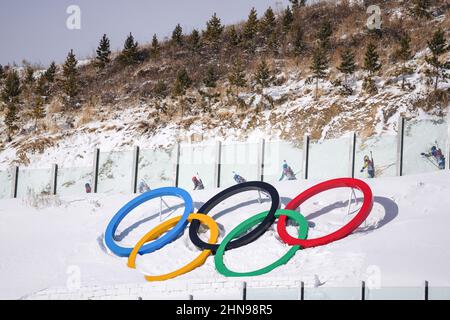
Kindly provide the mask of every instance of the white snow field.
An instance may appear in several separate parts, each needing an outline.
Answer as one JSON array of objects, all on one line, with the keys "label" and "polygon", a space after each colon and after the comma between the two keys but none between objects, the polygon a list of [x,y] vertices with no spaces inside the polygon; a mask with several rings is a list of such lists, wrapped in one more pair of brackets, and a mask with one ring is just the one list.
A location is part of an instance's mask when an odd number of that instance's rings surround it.
[{"label": "white snow field", "polygon": [[[450,172],[442,171],[433,173],[400,177],[386,177],[367,181],[372,188],[375,201],[373,209],[365,224],[347,238],[325,246],[298,251],[291,261],[266,275],[248,278],[225,278],[215,270],[213,256],[209,257],[204,266],[170,281],[150,283],[145,280],[142,273],[159,274],[175,270],[190,261],[199,254],[199,250],[190,242],[187,231],[175,241],[155,253],[137,257],[137,270],[127,268],[125,258],[117,257],[106,250],[103,241],[103,234],[109,221],[121,206],[135,196],[121,194],[92,194],[76,196],[29,196],[23,199],[0,199],[0,298],[59,299],[186,299],[190,293],[197,299],[226,299],[239,298],[242,280],[248,282],[249,298],[296,298],[298,284],[303,281],[307,289],[306,296],[319,298],[329,288],[328,298],[334,294],[339,298],[359,298],[362,279],[374,288],[370,293],[372,298],[389,297],[421,299],[424,280],[429,280],[431,295],[450,298],[450,291],[442,287],[450,287],[450,196]],[[350,219],[361,203],[353,204],[348,216],[349,189],[334,189],[315,196],[300,208],[310,223],[309,237],[321,236],[337,229]],[[274,226],[257,240],[246,246],[226,252],[225,262],[233,271],[249,271],[265,266],[283,255],[289,248],[279,240]],[[269,208],[269,199],[258,202],[256,190],[232,196],[215,208],[211,214],[220,225],[222,239],[224,234],[245,219]],[[123,246],[133,246],[151,227],[160,223],[160,200],[154,199],[140,206],[127,216],[119,226],[116,237]],[[302,191],[320,181],[298,180],[275,183],[284,205]],[[182,200],[169,196],[166,200],[173,209],[163,211],[162,220],[183,213]],[[214,190],[190,191],[197,208],[220,190]],[[289,226],[290,233],[295,234],[295,226]]]}]

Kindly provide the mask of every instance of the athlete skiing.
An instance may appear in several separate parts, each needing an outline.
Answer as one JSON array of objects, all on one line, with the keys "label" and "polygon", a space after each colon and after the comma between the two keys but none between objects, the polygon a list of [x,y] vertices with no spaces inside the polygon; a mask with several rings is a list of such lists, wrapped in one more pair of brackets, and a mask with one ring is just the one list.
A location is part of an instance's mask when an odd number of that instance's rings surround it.
[{"label": "athlete skiing", "polygon": [[437,166],[440,170],[444,170],[445,168],[445,158],[440,148],[436,147],[437,146],[432,146],[431,151],[428,153],[421,153],[421,155],[427,158],[431,161],[429,158],[432,156],[437,164]]},{"label": "athlete skiing", "polygon": [[362,174],[367,168],[367,177],[370,178],[374,178],[375,176],[375,171],[373,158],[373,156],[371,160],[368,155],[365,155],[364,160],[364,164],[361,170],[360,171]]},{"label": "athlete skiing", "polygon": [[287,180],[296,180],[296,177],[291,167],[287,164],[286,160],[283,161],[282,170],[282,174],[279,180],[280,181],[282,181],[286,176]]},{"label": "athlete skiing", "polygon": [[244,183],[246,182],[246,179],[241,176],[234,171],[232,172],[233,174],[233,178],[237,184]]},{"label": "athlete skiing", "polygon": [[194,184],[194,190],[203,190],[204,188],[204,186],[202,180],[196,176],[194,176],[192,177],[192,181]]}]

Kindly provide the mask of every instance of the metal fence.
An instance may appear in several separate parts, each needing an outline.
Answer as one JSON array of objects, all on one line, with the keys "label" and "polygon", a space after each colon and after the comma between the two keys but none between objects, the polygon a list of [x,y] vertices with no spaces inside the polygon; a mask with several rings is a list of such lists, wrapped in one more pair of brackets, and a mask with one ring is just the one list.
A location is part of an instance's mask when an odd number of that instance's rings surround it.
[{"label": "metal fence", "polygon": [[[5,171],[0,171],[0,198],[11,198],[24,197],[28,192],[68,195],[85,194],[87,186],[94,193],[137,193],[142,183],[153,189],[163,186],[177,186],[189,189],[192,185],[191,177],[195,175],[201,178],[206,188],[224,187],[234,184],[233,176],[236,172],[247,180],[259,180],[269,182],[279,181],[282,176],[281,166],[285,161],[298,179],[314,179],[319,180],[340,177],[367,177],[367,170],[363,170],[365,156],[373,159],[375,170],[374,178],[405,175],[449,169],[449,143],[450,132],[448,123],[445,119],[435,120],[410,121],[400,118],[396,135],[384,135],[363,139],[354,132],[337,139],[315,140],[306,135],[299,141],[274,141],[261,139],[257,142],[248,142],[193,144],[178,144],[169,150],[142,150],[136,146],[133,150],[104,152],[97,149],[93,152],[92,164],[78,167],[64,167],[56,164],[42,169],[32,169],[15,167]],[[429,154],[432,146],[439,147],[445,157],[445,168],[439,168],[439,164]]]}]

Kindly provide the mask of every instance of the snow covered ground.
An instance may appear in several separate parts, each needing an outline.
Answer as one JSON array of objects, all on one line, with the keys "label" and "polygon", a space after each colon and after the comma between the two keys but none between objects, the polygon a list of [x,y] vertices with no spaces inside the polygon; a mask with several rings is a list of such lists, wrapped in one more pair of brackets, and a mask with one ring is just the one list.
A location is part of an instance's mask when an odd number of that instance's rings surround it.
[{"label": "snow covered ground", "polygon": [[[208,258],[206,264],[190,273],[164,283],[147,283],[141,273],[158,274],[174,270],[192,260],[199,252],[190,241],[187,231],[177,240],[155,253],[137,257],[137,270],[127,268],[125,258],[118,258],[107,251],[103,243],[103,234],[109,221],[119,208],[134,196],[119,194],[93,194],[77,196],[34,197],[0,200],[0,298],[14,299],[24,297],[33,298],[89,298],[85,293],[95,287],[95,298],[107,298],[111,290],[119,293],[118,297],[134,299],[139,295],[148,298],[185,298],[196,289],[195,298],[238,298],[240,281],[248,281],[250,287],[298,286],[299,281],[304,281],[307,287],[357,287],[363,279],[373,286],[390,287],[420,287],[426,279],[433,286],[450,286],[450,252],[448,248],[450,217],[450,171],[403,177],[381,178],[368,181],[374,192],[375,200],[374,208],[366,223],[349,237],[326,246],[299,251],[289,263],[262,277],[227,279],[215,271],[213,257]],[[317,195],[300,208],[310,222],[310,238],[324,235],[338,228],[352,217],[346,214],[350,190],[338,189]],[[279,241],[276,231],[273,227],[258,240],[244,247],[227,252],[225,262],[233,271],[255,270],[272,262],[285,253],[288,247]],[[245,219],[268,208],[270,204],[268,200],[258,203],[256,192],[249,191],[230,198],[213,210],[212,214],[220,225],[222,239],[224,234]],[[131,246],[152,227],[160,223],[159,200],[152,200],[133,211],[119,226],[117,237],[122,245]],[[317,181],[299,181],[275,183],[284,204]],[[175,197],[165,199],[174,210],[165,210],[162,220],[178,215],[183,211],[182,202]],[[191,192],[196,208],[216,193],[218,189]],[[294,234],[292,225],[289,233]],[[353,203],[352,212],[357,209]]]}]

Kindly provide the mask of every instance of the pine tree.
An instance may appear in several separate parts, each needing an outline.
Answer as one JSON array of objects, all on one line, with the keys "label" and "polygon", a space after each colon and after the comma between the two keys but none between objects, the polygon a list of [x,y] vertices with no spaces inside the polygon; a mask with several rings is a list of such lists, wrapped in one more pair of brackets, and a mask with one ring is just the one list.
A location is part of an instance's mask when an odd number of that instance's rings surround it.
[{"label": "pine tree", "polygon": [[172,92],[175,97],[181,96],[185,95],[187,89],[192,85],[192,81],[189,76],[187,71],[186,68],[182,68],[182,69],[178,71],[177,75]]},{"label": "pine tree", "polygon": [[231,71],[228,77],[229,83],[237,88],[241,88],[245,87],[247,83],[245,75],[245,71],[241,62],[240,58],[235,58],[234,61]]},{"label": "pine tree", "polygon": [[319,46],[317,47],[316,47],[313,54],[311,66],[310,67],[313,74],[313,78],[314,78],[316,82],[315,98],[317,101],[318,95],[318,87],[319,79],[325,79],[327,76],[328,63],[328,59],[326,53],[326,52],[323,47]]},{"label": "pine tree", "polygon": [[57,68],[55,62],[53,61],[50,65],[48,69],[46,70],[44,75],[46,79],[49,83],[53,83],[54,82]]},{"label": "pine tree", "polygon": [[49,90],[48,81],[45,76],[41,76],[37,81],[35,89],[35,94],[42,97],[45,96],[49,96]]},{"label": "pine tree", "polygon": [[431,5],[430,0],[413,0],[413,6],[411,10],[412,14],[417,17],[422,18],[429,18],[432,16],[431,15],[428,10],[429,10]]},{"label": "pine tree", "polygon": [[221,23],[220,17],[219,19],[216,14],[215,12],[212,17],[207,23],[207,25],[206,29],[204,33],[204,37],[207,43],[213,47],[213,48],[218,49],[219,42],[220,42],[224,27]]},{"label": "pine tree", "polygon": [[217,84],[217,82],[219,79],[216,69],[214,66],[210,65],[207,70],[207,72],[205,77],[203,80],[204,85],[208,88],[216,88]]},{"label": "pine tree", "polygon": [[292,41],[293,51],[294,55],[298,56],[304,52],[306,47],[306,45],[304,41],[304,35],[303,30],[299,27],[295,27],[293,33],[293,43]]},{"label": "pine tree", "polygon": [[317,37],[319,41],[320,46],[325,50],[329,50],[331,46],[330,39],[331,36],[333,31],[332,28],[331,22],[329,20],[325,20],[321,25],[317,34]]},{"label": "pine tree", "polygon": [[233,25],[228,29],[226,39],[227,37],[227,46],[230,48],[234,48],[238,46],[241,42],[241,40],[239,34],[238,34],[234,25]]},{"label": "pine tree", "polygon": [[300,8],[301,7],[307,6],[306,5],[306,0],[289,0],[290,3],[291,1],[292,6],[294,10],[294,11]]},{"label": "pine tree", "polygon": [[404,89],[405,83],[405,75],[407,71],[406,63],[413,57],[410,46],[411,39],[410,38],[407,34],[400,38],[399,47],[396,54],[401,59],[402,63],[402,89]]},{"label": "pine tree", "polygon": [[78,86],[77,71],[76,67],[78,62],[72,49],[68,54],[64,66],[63,64],[64,87],[64,91],[67,96],[71,99],[75,97],[78,92]]},{"label": "pine tree", "polygon": [[194,29],[190,35],[189,38],[189,43],[191,50],[195,52],[199,52],[201,48],[201,39],[200,34],[198,30]]},{"label": "pine tree", "polygon": [[284,11],[282,25],[283,23],[283,32],[287,35],[290,31],[291,30],[294,19],[292,11],[290,7],[288,6],[286,10]]},{"label": "pine tree", "polygon": [[32,112],[32,117],[35,121],[35,127],[36,129],[38,124],[38,120],[39,120],[45,117],[44,101],[41,96],[36,96],[34,103],[34,106]]},{"label": "pine tree", "polygon": [[2,65],[0,63],[0,80],[2,80],[4,78],[5,74],[4,70]]},{"label": "pine tree", "polygon": [[376,50],[376,47],[374,43],[370,42],[367,46],[365,55],[364,60],[364,70],[368,71],[369,73],[369,77],[372,77],[376,72],[380,70],[382,66],[379,60],[379,56]]},{"label": "pine tree", "polygon": [[107,34],[104,34],[99,43],[99,45],[96,51],[97,55],[96,58],[97,66],[101,69],[103,69],[106,65],[110,63],[110,57],[111,53],[110,46],[110,41],[106,35]]},{"label": "pine tree", "polygon": [[163,99],[166,98],[168,89],[167,86],[167,84],[162,80],[158,80],[158,81],[155,86],[154,91],[155,97],[159,99]]},{"label": "pine tree", "polygon": [[129,65],[133,64],[138,62],[139,58],[138,53],[138,42],[134,40],[132,33],[131,32],[125,41],[124,46],[124,47],[121,53],[120,59],[124,64]]},{"label": "pine tree", "polygon": [[259,22],[257,16],[257,12],[255,8],[252,8],[248,16],[247,22],[245,24],[243,31],[243,37],[246,42],[250,42],[253,41],[256,36],[257,35]]},{"label": "pine tree", "polygon": [[356,68],[355,59],[355,57],[353,53],[350,49],[345,49],[341,54],[341,62],[339,68],[338,66],[338,70],[344,74],[345,80],[346,85],[347,83],[347,77],[355,72]]},{"label": "pine tree", "polygon": [[1,94],[2,101],[8,106],[8,104],[13,103],[17,103],[22,90],[21,89],[20,84],[20,80],[19,76],[15,70],[10,70],[12,71],[9,71],[6,77],[5,83]]},{"label": "pine tree", "polygon": [[271,71],[266,61],[262,60],[258,66],[254,76],[254,78],[257,84],[264,88],[265,87],[269,86],[271,79],[272,81]]},{"label": "pine tree", "polygon": [[17,105],[19,101],[19,96],[21,93],[20,80],[17,71],[13,70],[8,72],[2,92],[1,97],[7,108],[4,120],[7,130],[7,140],[9,143],[12,139],[11,137],[14,131],[18,128],[17,125],[18,120],[17,111]]},{"label": "pine tree", "polygon": [[173,31],[172,36],[172,40],[176,45],[181,46],[183,45],[183,30],[180,24],[177,24],[177,25]]},{"label": "pine tree", "polygon": [[445,34],[442,29],[438,29],[434,34],[432,39],[428,43],[428,47],[431,52],[431,56],[426,57],[427,63],[431,65],[434,70],[433,74],[435,78],[434,85],[435,92],[437,90],[438,86],[439,79],[441,78],[445,80],[449,78],[447,71],[450,67],[450,62],[441,62],[440,57],[450,50],[450,46],[446,44]]},{"label": "pine tree", "polygon": [[276,26],[276,20],[275,15],[271,7],[269,7],[266,11],[259,25],[259,30],[260,28],[261,33],[264,37],[269,38],[275,30]]},{"label": "pine tree", "polygon": [[27,65],[25,69],[25,73],[24,82],[29,85],[31,86],[34,82],[35,81],[34,74],[34,68],[32,66],[28,65]]},{"label": "pine tree", "polygon": [[151,55],[154,59],[158,59],[160,54],[160,48],[161,50],[158,39],[156,34],[154,34],[152,40],[151,48],[150,51]]}]

